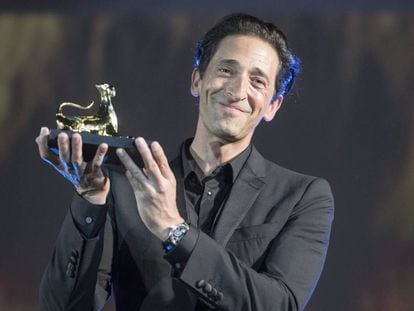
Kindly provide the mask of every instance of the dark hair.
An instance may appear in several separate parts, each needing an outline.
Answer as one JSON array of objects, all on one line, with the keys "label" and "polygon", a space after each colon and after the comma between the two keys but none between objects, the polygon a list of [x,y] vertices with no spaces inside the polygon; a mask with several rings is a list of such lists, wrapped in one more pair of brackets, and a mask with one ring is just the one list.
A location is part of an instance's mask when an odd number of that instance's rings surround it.
[{"label": "dark hair", "polygon": [[199,69],[201,77],[203,75],[207,67],[214,55],[222,39],[230,35],[249,35],[257,37],[269,43],[277,52],[281,62],[280,70],[277,74],[275,83],[276,95],[286,95],[293,85],[294,81],[300,70],[300,59],[291,52],[288,48],[287,39],[283,32],[277,28],[274,24],[265,22],[253,16],[246,14],[239,13],[226,16],[210,29],[198,43],[196,48],[196,52],[194,66]]}]

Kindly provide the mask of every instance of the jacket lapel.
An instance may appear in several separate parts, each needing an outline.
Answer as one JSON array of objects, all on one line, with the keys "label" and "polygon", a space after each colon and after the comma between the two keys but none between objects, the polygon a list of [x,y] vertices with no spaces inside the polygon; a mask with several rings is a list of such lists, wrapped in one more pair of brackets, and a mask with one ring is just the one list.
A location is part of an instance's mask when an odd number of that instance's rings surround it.
[{"label": "jacket lapel", "polygon": [[236,180],[233,186],[227,201],[223,208],[223,209],[212,232],[212,237],[220,244],[225,246],[234,231],[239,225],[255,201],[265,183],[264,179],[265,175],[265,159],[259,154],[257,150],[253,147],[252,151],[244,166]]}]

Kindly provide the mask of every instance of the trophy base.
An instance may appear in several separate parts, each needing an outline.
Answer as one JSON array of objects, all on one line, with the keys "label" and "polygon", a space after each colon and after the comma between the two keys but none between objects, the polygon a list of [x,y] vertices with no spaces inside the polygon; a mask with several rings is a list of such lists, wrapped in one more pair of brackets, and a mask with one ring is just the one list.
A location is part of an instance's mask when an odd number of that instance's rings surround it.
[{"label": "trophy base", "polygon": [[[116,148],[123,148],[140,168],[144,167],[142,159],[134,143],[134,138],[110,136],[103,136],[86,132],[78,132],[81,136],[83,145],[82,147],[83,157],[84,161],[88,162],[92,161],[96,153],[97,147],[102,143],[106,143],[109,147],[104,160],[104,164],[122,165],[116,153]],[[68,130],[52,129],[51,128],[48,143],[48,147],[57,152],[58,148],[57,140],[59,132],[64,132],[71,138],[74,132]]]}]

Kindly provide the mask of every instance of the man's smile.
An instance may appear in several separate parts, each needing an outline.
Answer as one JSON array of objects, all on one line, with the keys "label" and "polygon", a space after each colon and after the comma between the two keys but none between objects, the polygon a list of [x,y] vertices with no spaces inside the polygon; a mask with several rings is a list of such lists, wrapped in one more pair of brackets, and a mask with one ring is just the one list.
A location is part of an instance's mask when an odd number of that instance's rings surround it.
[{"label": "man's smile", "polygon": [[248,109],[241,107],[240,106],[240,105],[231,104],[221,103],[223,102],[218,102],[219,105],[223,106],[226,111],[237,112],[245,113],[249,113]]}]

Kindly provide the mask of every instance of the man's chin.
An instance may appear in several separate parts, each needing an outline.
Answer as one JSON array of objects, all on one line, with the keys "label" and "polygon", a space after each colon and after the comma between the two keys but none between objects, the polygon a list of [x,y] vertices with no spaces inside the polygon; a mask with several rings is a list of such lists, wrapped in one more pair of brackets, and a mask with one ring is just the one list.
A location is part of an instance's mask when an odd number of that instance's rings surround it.
[{"label": "man's chin", "polygon": [[225,129],[227,130],[222,130],[216,133],[216,137],[220,139],[223,143],[233,143],[241,140],[245,137],[238,132],[229,130],[230,129]]}]

